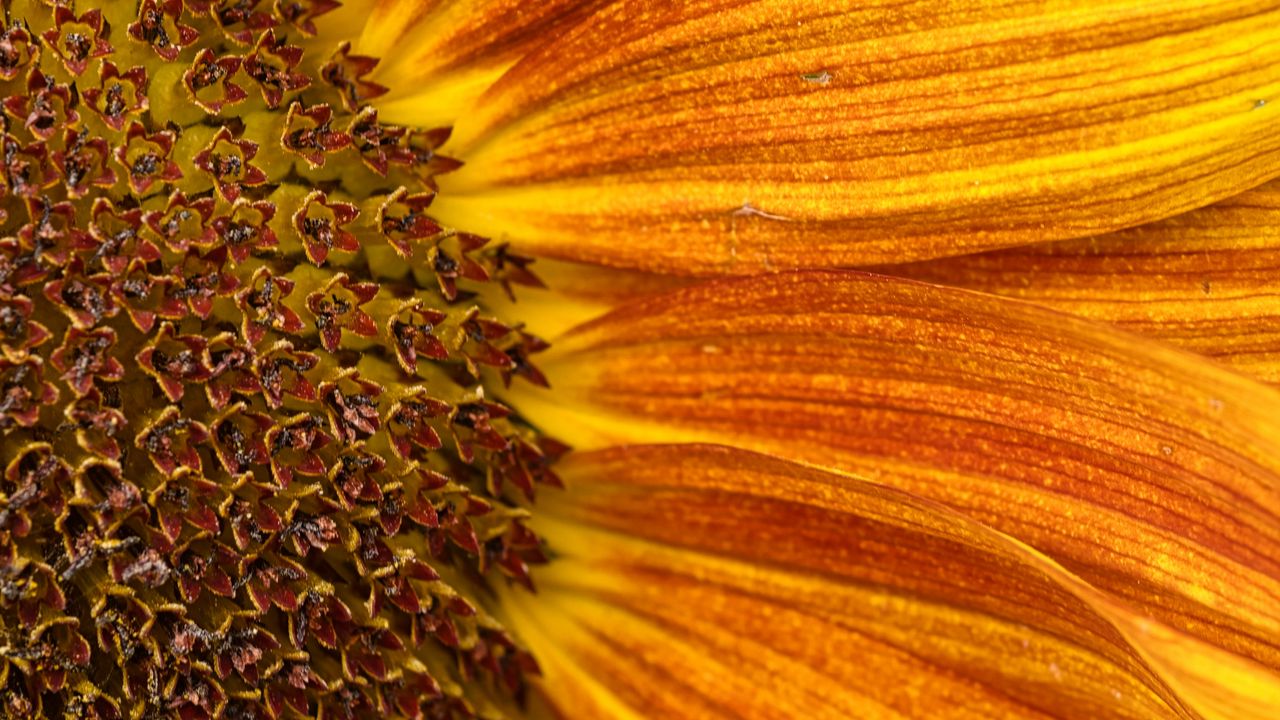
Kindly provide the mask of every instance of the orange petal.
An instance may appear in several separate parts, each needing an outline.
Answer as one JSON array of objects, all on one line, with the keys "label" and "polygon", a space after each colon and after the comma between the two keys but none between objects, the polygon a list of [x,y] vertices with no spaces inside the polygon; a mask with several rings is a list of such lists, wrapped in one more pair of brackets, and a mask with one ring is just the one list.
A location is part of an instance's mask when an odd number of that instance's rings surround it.
[{"label": "orange petal", "polygon": [[1273,182],[1217,204],[1161,222],[1092,239],[1059,242],[918,263],[878,268],[886,273],[1025,299],[1079,315],[1108,322],[1232,364],[1235,369],[1270,383],[1280,383],[1280,182]]},{"label": "orange petal", "polygon": [[907,261],[1104,232],[1172,215],[1236,194],[1280,173],[1278,5],[1273,2],[1059,2],[945,3],[753,1],[661,3],[614,2],[532,51],[460,118],[446,151],[468,165],[443,179],[433,214],[456,227],[513,241],[535,255],[684,274],[745,274],[763,270]]},{"label": "orange petal", "polygon": [[540,365],[553,382],[553,395],[524,390],[511,400],[529,417],[579,449],[620,442],[713,440],[837,468],[944,503],[1035,547],[1092,583],[1189,634],[1280,669],[1280,408],[1280,393],[1188,353],[1036,306],[982,294],[851,272],[813,272],[712,282],[626,306],[563,337]]},{"label": "orange petal", "polygon": [[543,690],[566,717],[766,717],[770,718],[965,717],[1266,718],[1280,699],[1280,676],[1142,615],[1140,611],[1096,589],[1037,552],[941,506],[858,479],[729,448],[691,445],[625,447],[573,456],[563,467],[570,491],[543,499],[541,529],[557,559],[539,573],[539,595],[509,594],[503,601],[546,673]]},{"label": "orange petal", "polygon": [[516,60],[554,36],[559,27],[571,26],[591,12],[602,0],[451,0],[380,0],[369,17],[357,47],[360,52],[382,58],[374,78],[391,89],[391,93],[377,100],[383,118],[419,127],[451,125]]}]

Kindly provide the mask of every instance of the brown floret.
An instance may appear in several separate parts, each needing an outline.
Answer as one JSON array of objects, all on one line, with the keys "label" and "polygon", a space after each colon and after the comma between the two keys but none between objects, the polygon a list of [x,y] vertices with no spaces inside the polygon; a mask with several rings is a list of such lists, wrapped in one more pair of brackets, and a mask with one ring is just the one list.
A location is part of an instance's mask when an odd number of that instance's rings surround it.
[{"label": "brown floret", "polygon": [[494,288],[537,283],[525,259],[432,220],[433,174],[458,167],[438,151],[449,129],[412,129],[382,123],[367,102],[386,90],[367,79],[377,61],[315,36],[315,19],[339,5],[331,0],[144,0],[137,4],[80,1],[74,10],[31,3],[28,17],[6,16],[0,46],[0,334],[0,638],[0,716],[97,718],[460,717],[486,711],[496,689],[516,696],[536,665],[485,609],[492,582],[531,584],[530,566],[545,560],[538,540],[521,522],[537,484],[558,484],[550,466],[563,448],[539,436],[485,392],[488,384],[517,376],[544,383],[531,358],[546,344],[482,309]]}]

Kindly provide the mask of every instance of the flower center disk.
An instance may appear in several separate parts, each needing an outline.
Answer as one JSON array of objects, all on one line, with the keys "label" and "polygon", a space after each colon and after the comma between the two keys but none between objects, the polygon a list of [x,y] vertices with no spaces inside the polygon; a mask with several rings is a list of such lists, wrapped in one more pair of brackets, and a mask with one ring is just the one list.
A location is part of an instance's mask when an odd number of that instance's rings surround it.
[{"label": "flower center disk", "polygon": [[14,717],[445,717],[495,714],[515,700],[536,666],[491,614],[491,583],[529,583],[529,564],[543,562],[539,541],[523,524],[536,485],[558,483],[548,466],[563,449],[521,423],[484,388],[517,377],[543,382],[529,358],[545,345],[515,324],[485,314],[484,299],[535,280],[524,259],[482,238],[441,226],[428,215],[436,175],[458,165],[436,153],[449,131],[385,125],[367,102],[386,90],[366,77],[378,62],[317,31],[316,23],[339,6],[331,0],[150,0],[51,7],[37,0],[14,0],[0,36],[0,69],[5,123],[0,189],[0,617],[0,708]]}]

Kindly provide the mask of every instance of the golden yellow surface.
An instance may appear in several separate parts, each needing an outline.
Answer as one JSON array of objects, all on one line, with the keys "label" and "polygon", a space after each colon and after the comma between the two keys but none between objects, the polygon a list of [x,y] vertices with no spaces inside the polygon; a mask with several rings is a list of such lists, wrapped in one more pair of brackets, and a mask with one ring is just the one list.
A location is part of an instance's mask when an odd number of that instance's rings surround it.
[{"label": "golden yellow surface", "polygon": [[[1280,81],[1272,70],[1280,59],[1280,6],[1272,2],[1062,2],[821,3],[775,0],[734,4],[708,1],[676,3],[617,2],[530,52],[459,116],[447,151],[468,164],[442,181],[437,216],[544,256],[684,274],[745,274],[793,268],[907,261],[1105,232],[1172,215],[1248,189],[1280,173]],[[416,111],[432,118],[457,95],[427,88]]]},{"label": "golden yellow surface", "polygon": [[544,660],[545,689],[566,714],[596,717],[786,717],[831,718],[965,717],[1266,718],[1280,697],[1277,676],[1216,646],[1145,616],[1141,609],[1100,591],[1039,552],[941,506],[856,478],[723,447],[684,444],[627,447],[576,455],[564,468],[572,492],[544,502],[538,529],[565,551],[544,574],[538,598],[506,597],[516,625]]},{"label": "golden yellow surface", "polygon": [[[581,449],[649,442],[716,441],[837,469],[943,504],[1048,556],[1123,608],[1269,670],[1249,671],[1275,682],[1280,607],[1280,393],[1193,355],[1032,305],[987,295],[854,272],[813,272],[710,283],[633,303],[561,337],[544,365],[555,392],[516,394],[521,411]],[[779,512],[778,532],[805,527],[796,515]],[[591,480],[584,478],[565,495],[569,504]],[[830,543],[813,541],[807,551],[822,556]],[[1156,663],[1177,660],[1160,652]]]},{"label": "golden yellow surface", "polygon": [[1019,298],[1118,326],[1225,362],[1240,372],[1273,384],[1280,383],[1280,182],[1274,181],[1221,202],[1163,221],[1099,237],[1028,246],[911,264],[882,266],[875,269],[890,274]]}]

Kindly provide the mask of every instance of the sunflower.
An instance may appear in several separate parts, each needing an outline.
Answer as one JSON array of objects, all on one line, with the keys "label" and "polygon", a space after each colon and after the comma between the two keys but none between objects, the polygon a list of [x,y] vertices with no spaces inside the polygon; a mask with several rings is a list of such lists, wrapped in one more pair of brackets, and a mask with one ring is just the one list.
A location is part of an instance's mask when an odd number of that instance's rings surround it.
[{"label": "sunflower", "polygon": [[1280,5],[1254,2],[885,2],[564,0],[151,0],[73,3],[12,0],[0,39],[4,118],[0,259],[0,709],[10,718],[993,717],[1270,718],[1280,706],[1280,188]]}]

